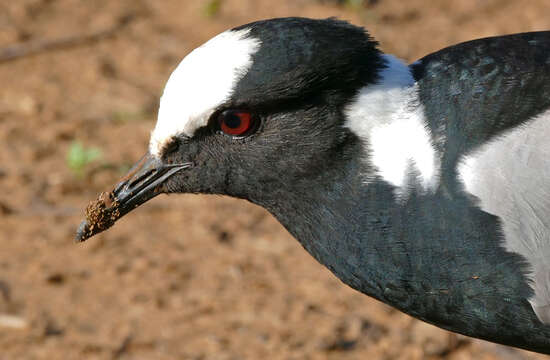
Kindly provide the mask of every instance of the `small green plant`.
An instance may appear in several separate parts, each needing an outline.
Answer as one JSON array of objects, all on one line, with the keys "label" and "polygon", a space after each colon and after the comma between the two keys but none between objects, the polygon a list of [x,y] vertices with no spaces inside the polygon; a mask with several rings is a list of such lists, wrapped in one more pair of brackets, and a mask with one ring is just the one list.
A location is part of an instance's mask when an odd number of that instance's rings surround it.
[{"label": "small green plant", "polygon": [[352,9],[356,9],[356,10],[364,6],[365,1],[363,0],[345,0],[345,5],[350,8]]},{"label": "small green plant", "polygon": [[101,150],[97,148],[91,147],[87,148],[83,146],[80,142],[76,141],[71,144],[71,145],[68,151],[66,160],[68,168],[72,171],[75,176],[80,177],[84,175],[86,169],[89,165],[95,161],[100,159],[102,155]]},{"label": "small green plant", "polygon": [[204,8],[204,13],[206,17],[211,18],[216,16],[220,11],[222,0],[208,0],[206,5]]}]

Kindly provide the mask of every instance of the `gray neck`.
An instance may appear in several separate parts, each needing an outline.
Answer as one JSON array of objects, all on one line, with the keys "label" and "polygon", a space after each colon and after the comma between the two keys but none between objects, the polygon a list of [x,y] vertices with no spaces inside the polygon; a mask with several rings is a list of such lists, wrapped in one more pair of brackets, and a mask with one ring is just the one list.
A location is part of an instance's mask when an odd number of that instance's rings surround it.
[{"label": "gray neck", "polygon": [[[539,347],[546,343],[550,333],[550,329],[539,322],[527,301],[533,292],[525,278],[526,266],[519,255],[507,252],[501,245],[500,228],[497,219],[473,206],[468,198],[457,193],[425,192],[421,184],[411,190],[407,199],[396,199],[393,186],[377,177],[365,184],[365,163],[356,157],[351,157],[338,167],[317,178],[295,183],[292,194],[277,193],[273,198],[261,202],[315,258],[351,287],[398,308],[416,317],[457,332],[522,347]],[[484,319],[473,323],[471,319]]]},{"label": "gray neck", "polygon": [[294,179],[279,187],[282,191],[275,191],[266,196],[267,191],[263,191],[264,197],[255,202],[269,210],[305,248],[314,258],[327,267],[346,283],[356,289],[384,301],[384,289],[390,279],[401,278],[411,270],[408,266],[399,266],[401,257],[388,261],[388,255],[396,252],[402,255],[405,249],[396,245],[395,233],[398,233],[402,222],[395,222],[402,208],[396,201],[393,185],[377,179],[369,179],[369,185],[366,184],[368,165],[356,156],[346,156],[346,154],[356,154],[364,152],[359,140],[350,143],[350,149],[344,150],[345,161],[334,164],[318,177],[298,180]]}]

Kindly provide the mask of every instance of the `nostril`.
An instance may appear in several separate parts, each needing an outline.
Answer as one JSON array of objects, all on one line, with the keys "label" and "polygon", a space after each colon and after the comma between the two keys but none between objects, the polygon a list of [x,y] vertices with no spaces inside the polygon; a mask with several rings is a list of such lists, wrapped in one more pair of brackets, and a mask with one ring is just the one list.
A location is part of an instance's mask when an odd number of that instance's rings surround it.
[{"label": "nostril", "polygon": [[123,181],[119,183],[118,183],[114,189],[113,192],[113,194],[117,194],[121,191],[123,187],[125,187],[128,182],[129,181]]},{"label": "nostril", "polygon": [[128,183],[127,188],[131,189],[144,182],[151,178],[154,174],[158,172],[158,170],[156,169],[151,169],[146,172],[140,175],[140,176]]}]

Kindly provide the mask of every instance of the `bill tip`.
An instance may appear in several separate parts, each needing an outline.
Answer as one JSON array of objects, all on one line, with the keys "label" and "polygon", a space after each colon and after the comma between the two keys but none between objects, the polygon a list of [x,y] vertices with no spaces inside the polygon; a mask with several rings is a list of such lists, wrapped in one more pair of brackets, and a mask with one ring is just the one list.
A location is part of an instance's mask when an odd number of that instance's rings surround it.
[{"label": "bill tip", "polygon": [[74,240],[76,243],[83,242],[89,238],[90,236],[89,226],[88,222],[85,220],[83,221],[82,221],[77,230],[76,235]]}]

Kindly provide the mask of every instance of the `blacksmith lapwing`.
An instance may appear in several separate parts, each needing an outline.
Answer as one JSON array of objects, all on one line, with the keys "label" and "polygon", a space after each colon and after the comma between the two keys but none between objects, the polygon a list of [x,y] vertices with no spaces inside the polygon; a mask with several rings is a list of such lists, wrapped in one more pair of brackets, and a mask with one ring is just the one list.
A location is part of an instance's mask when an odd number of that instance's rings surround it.
[{"label": "blacksmith lapwing", "polygon": [[115,188],[87,206],[87,218],[78,229],[77,240],[82,241],[112,225],[120,217],[160,193],[199,193],[224,194],[257,203],[272,213],[310,254],[348,285],[417,318],[458,333],[550,354],[550,32],[534,32],[475,40],[445,48],[408,65],[393,56],[382,53],[366,30],[335,19],[282,18],[249,23],[218,35],[185,57],[166,84],[147,154]]}]

